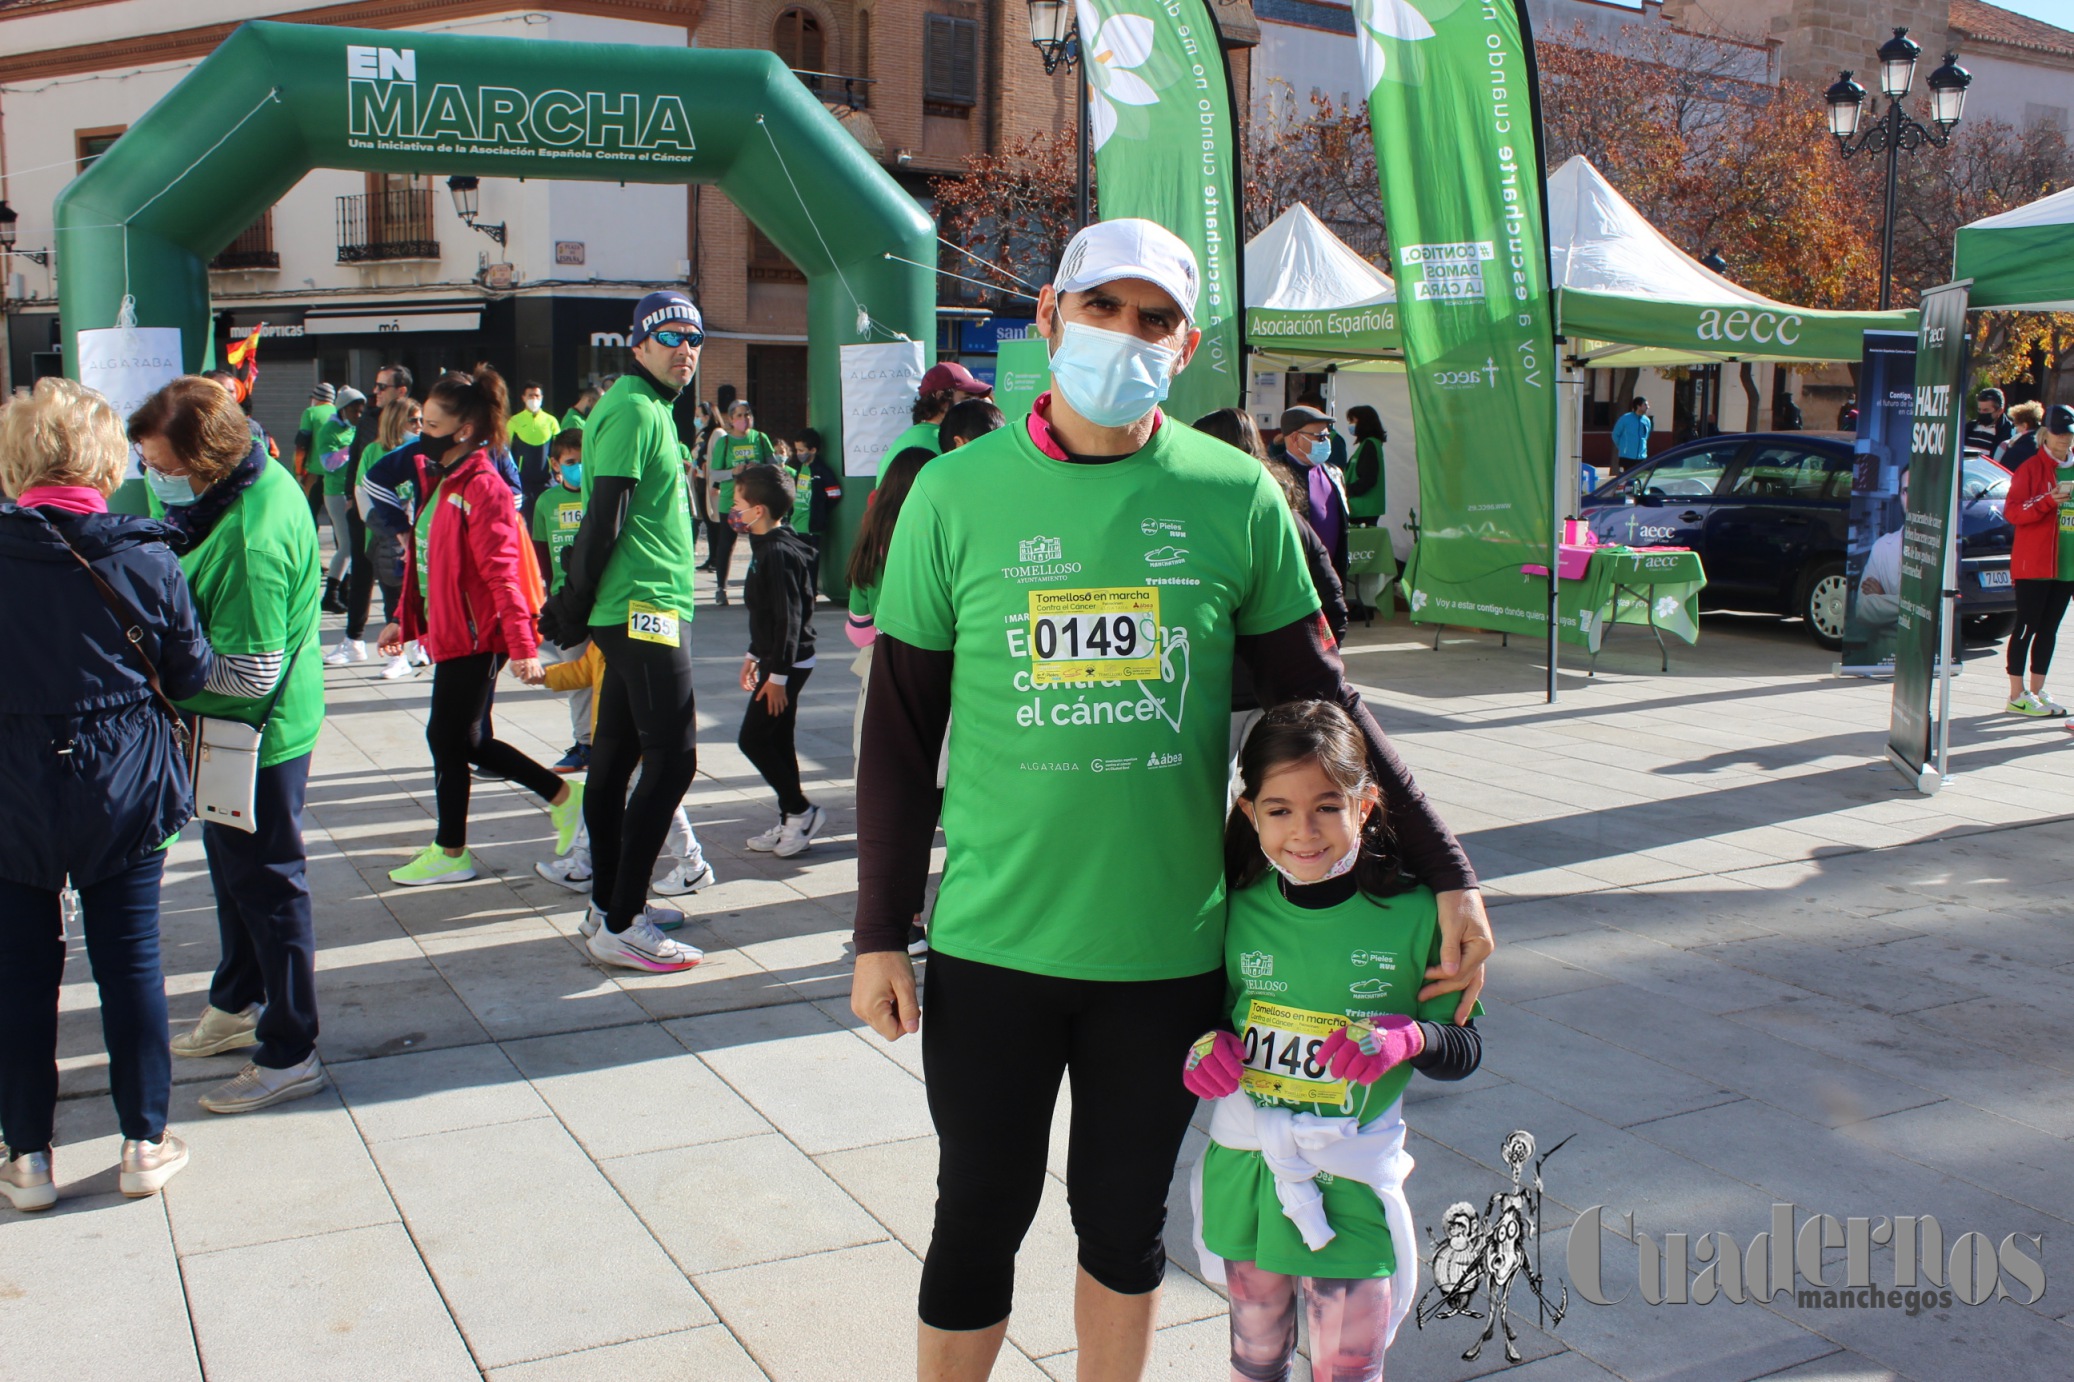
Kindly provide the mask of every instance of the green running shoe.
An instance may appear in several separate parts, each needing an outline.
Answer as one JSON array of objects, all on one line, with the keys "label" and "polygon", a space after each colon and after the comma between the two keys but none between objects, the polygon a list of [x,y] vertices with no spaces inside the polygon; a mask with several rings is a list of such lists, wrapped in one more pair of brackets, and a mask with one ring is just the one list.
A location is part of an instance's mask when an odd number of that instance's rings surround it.
[{"label": "green running shoe", "polygon": [[569,797],[560,805],[550,805],[550,816],[557,832],[555,853],[559,855],[567,854],[583,821],[582,809],[584,785],[578,782],[569,782]]},{"label": "green running shoe", "polygon": [[406,864],[390,872],[389,876],[395,884],[409,887],[468,881],[476,877],[477,873],[471,853],[465,849],[459,856],[449,856],[436,844],[428,847]]}]

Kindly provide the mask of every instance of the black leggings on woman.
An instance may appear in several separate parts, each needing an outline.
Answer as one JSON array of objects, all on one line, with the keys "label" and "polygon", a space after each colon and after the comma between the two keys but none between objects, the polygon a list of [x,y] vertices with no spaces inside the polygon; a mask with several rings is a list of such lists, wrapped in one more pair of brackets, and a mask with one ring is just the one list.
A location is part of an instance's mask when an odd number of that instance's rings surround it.
[{"label": "black leggings on woman", "polygon": [[2019,579],[2012,582],[2016,598],[2017,622],[2008,642],[2006,668],[2008,676],[2021,677],[2025,669],[2025,654],[2028,647],[2030,672],[2042,678],[2049,669],[2054,654],[2058,629],[2074,592],[2074,582],[2051,579]]},{"label": "black leggings on woman", "polygon": [[1011,1313],[1015,1255],[1042,1199],[1053,1111],[1061,1076],[1071,1074],[1073,1102],[1066,1183],[1080,1266],[1105,1289],[1132,1296],[1158,1288],[1166,1263],[1163,1241],[1167,1195],[1184,1135],[1198,1101],[1178,1076],[1190,1042],[1220,1021],[1226,983],[1222,969],[1179,979],[1111,982],[1060,978],[955,958],[937,951],[928,960],[922,1040],[928,1102],[941,1146],[935,1226],[921,1281],[919,1318],[932,1328],[963,1331],[991,1327]]},{"label": "black leggings on woman", "polygon": [[471,787],[471,765],[479,766],[551,801],[563,787],[562,778],[512,746],[494,738],[484,729],[494,683],[506,659],[502,654],[482,653],[439,662],[435,667],[426,736],[433,760],[438,824],[434,842],[444,849],[465,848]]}]

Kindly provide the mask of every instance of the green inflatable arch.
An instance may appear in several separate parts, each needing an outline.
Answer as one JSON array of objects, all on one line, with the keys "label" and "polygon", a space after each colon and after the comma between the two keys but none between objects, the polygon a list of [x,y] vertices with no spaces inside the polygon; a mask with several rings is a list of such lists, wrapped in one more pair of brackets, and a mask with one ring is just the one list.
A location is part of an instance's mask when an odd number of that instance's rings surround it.
[{"label": "green inflatable arch", "polygon": [[[202,369],[210,332],[209,260],[312,169],[716,185],[806,274],[808,280],[812,422],[841,455],[840,346],[904,334],[934,353],[932,272],[884,256],[934,263],[934,226],[923,211],[770,52],[565,43],[251,21],[238,29],[59,196],[55,216],[66,365],[77,377],[79,330],[114,326],[125,295],[134,298],[136,326],[180,328],[186,370]],[[823,570],[841,573],[847,532]]]}]

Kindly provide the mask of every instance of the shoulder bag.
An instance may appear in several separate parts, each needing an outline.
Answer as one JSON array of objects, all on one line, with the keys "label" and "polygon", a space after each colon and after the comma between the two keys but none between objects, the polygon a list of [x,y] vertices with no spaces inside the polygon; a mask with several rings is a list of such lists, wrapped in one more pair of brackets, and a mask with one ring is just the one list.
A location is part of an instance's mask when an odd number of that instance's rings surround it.
[{"label": "shoulder bag", "polygon": [[51,522],[50,527],[65,544],[77,563],[85,570],[102,600],[115,615],[131,655],[138,664],[157,703],[169,720],[183,757],[192,757],[192,737],[185,719],[164,691],[155,664],[142,646],[144,620],[74,546],[59,525]]}]

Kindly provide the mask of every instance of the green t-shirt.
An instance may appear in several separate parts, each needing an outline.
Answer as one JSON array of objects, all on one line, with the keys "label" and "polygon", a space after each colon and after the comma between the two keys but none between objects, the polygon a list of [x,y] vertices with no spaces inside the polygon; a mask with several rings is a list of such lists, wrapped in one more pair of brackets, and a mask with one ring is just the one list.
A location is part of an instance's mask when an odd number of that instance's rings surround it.
[{"label": "green t-shirt", "polygon": [[902,451],[911,447],[921,447],[933,454],[939,454],[940,423],[917,423],[902,432],[882,455],[878,464],[875,485],[883,483],[885,473],[892,460]]},{"label": "green t-shirt", "polygon": [[575,430],[582,431],[586,429],[587,415],[573,408],[563,418],[560,425],[560,430]]},{"label": "green t-shirt", "polygon": [[586,434],[581,497],[586,509],[598,478],[626,478],[636,481],[632,504],[603,576],[589,621],[592,626],[627,625],[633,637],[681,646],[680,622],[688,624],[694,611],[693,537],[671,404],[643,374],[632,372],[621,377],[594,408]]},{"label": "green t-shirt", "polygon": [[[1423,886],[1380,901],[1359,895],[1333,908],[1309,911],[1288,901],[1273,873],[1232,898],[1224,948],[1233,1028],[1242,1035],[1248,1072],[1242,1088],[1261,1105],[1369,1123],[1398,1100],[1413,1073],[1409,1063],[1398,1065],[1369,1086],[1334,1080],[1317,1056],[1326,1037],[1350,1020],[1396,1013],[1444,1023],[1452,1020],[1458,996],[1450,993],[1421,1004],[1416,996],[1439,949],[1436,896]],[[1237,1151],[1212,1143],[1204,1157],[1203,1235],[1206,1247],[1227,1260],[1254,1261],[1267,1271],[1339,1279],[1387,1276],[1396,1270],[1396,1257],[1379,1197],[1361,1182],[1321,1179],[1327,1215],[1337,1236],[1314,1253],[1282,1213],[1273,1178],[1259,1153]]]},{"label": "green t-shirt", "polygon": [[757,464],[771,464],[774,460],[774,450],[767,436],[753,429],[738,437],[723,432],[716,437],[710,450],[708,465],[708,484],[717,486],[716,509],[723,523],[732,504],[733,492],[732,473],[739,468]]},{"label": "green t-shirt", "polygon": [[[2058,513],[2058,554],[2057,577],[2061,581],[2074,580],[2074,501],[2062,501]],[[2074,466],[2059,467],[2055,473],[2055,482],[2074,479]]]},{"label": "green t-shirt", "polygon": [[583,499],[580,491],[572,491],[557,483],[541,495],[534,512],[532,538],[547,548],[549,559],[549,594],[558,592],[567,581],[562,562],[563,553],[573,542],[581,525],[584,512]]},{"label": "green t-shirt", "polygon": [[336,407],[331,404],[313,404],[304,410],[298,424],[298,432],[309,434],[313,445],[319,430],[326,421],[336,415]]},{"label": "green t-shirt", "polygon": [[342,465],[336,470],[325,469],[320,462],[323,457],[333,452],[350,450],[357,426],[333,414],[313,434],[310,465],[322,475],[323,494],[332,495],[347,494],[350,488],[351,465]]},{"label": "green t-shirt", "polygon": [[[275,706],[262,743],[260,765],[266,768],[312,751],[324,718],[323,668],[317,645],[322,581],[315,528],[308,503],[290,472],[269,463],[250,487],[237,498],[200,545],[180,559],[210,642],[220,656],[300,651]],[[266,710],[266,698],[229,697],[205,691],[178,704],[193,713],[257,724]]]},{"label": "green t-shirt", "polygon": [[1387,477],[1383,444],[1377,438],[1368,438],[1358,443],[1349,464],[1346,479],[1351,484],[1372,451],[1376,474],[1372,487],[1358,496],[1349,492],[1347,502],[1349,515],[1359,518],[1373,518],[1383,516],[1387,506]]},{"label": "green t-shirt", "polygon": [[853,617],[861,620],[874,618],[874,610],[878,587],[874,585],[853,584],[850,588],[848,608],[848,613]]},{"label": "green t-shirt", "polygon": [[513,440],[524,445],[539,446],[547,444],[562,430],[551,415],[544,411],[530,412],[522,408],[509,416],[508,429]]},{"label": "green t-shirt", "polygon": [[918,648],[954,651],[948,791],[941,816],[949,850],[930,942],[949,955],[1032,972],[1095,980],[1148,980],[1202,974],[1221,963],[1224,920],[1222,845],[1234,637],[1286,627],[1319,609],[1286,501],[1257,460],[1169,419],[1139,453],[1114,463],[1082,465],[1047,458],[1020,426],[1001,429],[925,466],[902,511],[875,604],[879,629]]},{"label": "green t-shirt", "polygon": [[429,608],[430,542],[431,530],[437,506],[433,501],[421,505],[413,524],[415,555],[414,567],[421,600],[426,601]]}]

